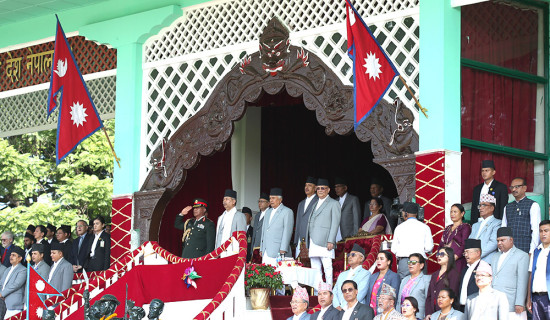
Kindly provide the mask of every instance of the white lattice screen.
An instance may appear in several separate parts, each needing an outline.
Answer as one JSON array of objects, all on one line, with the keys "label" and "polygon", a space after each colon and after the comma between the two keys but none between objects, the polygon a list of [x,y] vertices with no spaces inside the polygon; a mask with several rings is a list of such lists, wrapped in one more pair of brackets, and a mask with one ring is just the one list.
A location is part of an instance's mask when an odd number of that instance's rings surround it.
[{"label": "white lattice screen", "polygon": [[[274,15],[283,20],[291,30],[291,44],[303,47],[318,56],[335,71],[344,84],[352,85],[353,77],[350,58],[346,55],[347,47],[344,5],[341,1],[310,0],[306,5],[301,1],[290,0],[282,1],[253,1],[235,0],[200,6],[184,11],[184,15],[144,44],[144,75],[142,124],[142,180],[149,169],[147,165],[150,154],[159,143],[162,137],[169,137],[185,121],[196,113],[204,104],[220,79],[235,66],[244,56],[257,51],[257,39],[267,21]],[[419,33],[418,14],[418,0],[400,0],[388,1],[370,0],[366,1],[355,1],[354,4],[412,89],[418,92]],[[418,115],[411,97],[400,81],[396,80],[384,98],[389,100],[399,97]]]},{"label": "white lattice screen", "polygon": [[[46,108],[48,93],[47,84],[44,89],[0,98],[0,137],[4,137],[57,128],[58,108],[47,118]],[[112,119],[115,115],[116,85],[116,76],[107,76],[86,81],[91,96],[102,119]]]}]

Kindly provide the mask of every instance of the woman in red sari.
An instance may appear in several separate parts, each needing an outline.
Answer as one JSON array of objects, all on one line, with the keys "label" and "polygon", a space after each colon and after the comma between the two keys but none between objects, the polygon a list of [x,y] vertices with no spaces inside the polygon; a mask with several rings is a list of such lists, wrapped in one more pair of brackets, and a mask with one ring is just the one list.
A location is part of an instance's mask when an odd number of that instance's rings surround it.
[{"label": "woman in red sari", "polygon": [[454,252],[455,266],[459,274],[466,265],[467,264],[463,255],[465,241],[469,236],[471,232],[471,226],[468,224],[463,222],[465,211],[463,206],[457,203],[452,205],[450,213],[450,217],[453,223],[445,228],[445,229],[438,248],[447,247],[452,248]]}]

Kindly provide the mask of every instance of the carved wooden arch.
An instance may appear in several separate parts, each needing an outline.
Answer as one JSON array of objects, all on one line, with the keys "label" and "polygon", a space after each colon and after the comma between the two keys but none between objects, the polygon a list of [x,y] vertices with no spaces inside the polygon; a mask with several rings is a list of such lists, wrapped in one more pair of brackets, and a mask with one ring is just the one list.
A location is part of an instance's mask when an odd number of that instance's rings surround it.
[{"label": "carved wooden arch", "polygon": [[[165,208],[172,197],[184,184],[187,170],[192,169],[198,165],[201,156],[208,156],[224,149],[233,132],[235,122],[245,115],[247,104],[258,101],[264,93],[274,95],[284,90],[293,97],[302,97],[305,107],[315,111],[317,121],[324,127],[327,135],[347,135],[353,130],[353,87],[344,85],[335,73],[316,55],[300,47],[289,45],[287,29],[276,19],[271,19],[260,39],[260,51],[244,58],[242,63],[236,66],[220,81],[200,111],[180,126],[170,139],[154,151],[151,158],[153,168],[147,177],[141,190],[134,195],[134,228],[140,229],[140,241],[157,240],[160,223]],[[415,163],[414,152],[418,150],[418,136],[412,126],[414,114],[398,101],[393,104],[383,101],[355,131],[359,140],[365,142],[370,140],[375,162],[383,166],[393,177],[401,202],[413,198],[415,185]]]}]

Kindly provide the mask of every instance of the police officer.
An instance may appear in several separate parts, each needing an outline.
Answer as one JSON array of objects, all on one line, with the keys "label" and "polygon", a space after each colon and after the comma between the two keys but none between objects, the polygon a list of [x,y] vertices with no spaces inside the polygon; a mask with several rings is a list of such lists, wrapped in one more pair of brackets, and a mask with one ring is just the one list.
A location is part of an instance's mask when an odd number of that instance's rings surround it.
[{"label": "police officer", "polygon": [[[203,256],[211,252],[215,249],[215,245],[216,231],[215,224],[209,219],[206,216],[208,208],[208,204],[204,199],[196,198],[193,202],[193,206],[186,206],[176,218],[175,223],[175,228],[185,231],[182,238],[183,247],[182,258],[195,258]],[[192,208],[193,209],[194,218],[187,219],[184,223],[184,217]]]}]

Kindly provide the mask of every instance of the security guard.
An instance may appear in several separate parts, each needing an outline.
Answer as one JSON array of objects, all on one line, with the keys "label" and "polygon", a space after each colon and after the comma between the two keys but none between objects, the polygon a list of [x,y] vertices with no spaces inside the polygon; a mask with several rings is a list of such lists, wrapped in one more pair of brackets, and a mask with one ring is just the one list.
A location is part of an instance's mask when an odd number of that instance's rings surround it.
[{"label": "security guard", "polygon": [[[183,246],[182,258],[195,258],[203,256],[211,252],[215,249],[215,245],[216,231],[215,224],[209,219],[206,216],[208,208],[208,204],[204,199],[196,198],[193,202],[193,206],[186,206],[176,218],[175,223],[175,228],[185,231],[182,238]],[[192,208],[194,217],[184,221],[184,217]]]}]

